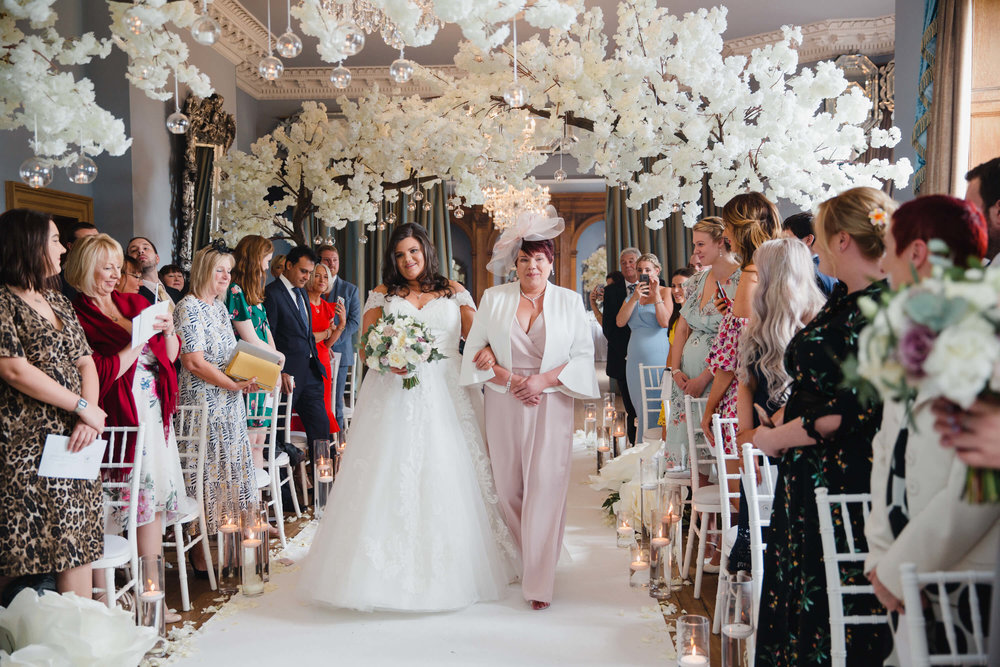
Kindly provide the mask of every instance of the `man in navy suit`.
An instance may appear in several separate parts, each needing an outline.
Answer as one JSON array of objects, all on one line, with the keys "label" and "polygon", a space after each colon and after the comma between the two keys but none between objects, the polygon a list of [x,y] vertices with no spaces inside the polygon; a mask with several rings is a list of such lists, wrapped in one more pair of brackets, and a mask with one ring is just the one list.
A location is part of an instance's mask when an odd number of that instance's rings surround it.
[{"label": "man in navy suit", "polygon": [[361,317],[361,306],[357,286],[339,277],[340,259],[338,250],[333,245],[322,245],[317,248],[317,253],[321,262],[327,266],[331,275],[331,285],[329,293],[323,297],[327,302],[336,303],[338,298],[342,298],[346,312],[346,326],[339,338],[332,346],[331,352],[340,354],[334,394],[336,403],[335,416],[338,424],[343,425],[344,388],[348,368],[354,365],[354,336],[359,329]]},{"label": "man in navy suit", "polygon": [[625,285],[612,284],[604,288],[602,327],[604,335],[608,342],[608,351],[606,370],[608,377],[615,380],[626,411],[626,431],[629,442],[635,444],[637,434],[636,419],[636,412],[631,396],[641,394],[641,388],[629,387],[626,380],[626,359],[631,330],[628,326],[618,327],[616,321],[618,312],[625,301],[635,289],[638,282],[637,261],[642,253],[636,248],[630,247],[622,250],[619,257],[620,269],[625,278]]},{"label": "man in navy suit", "polygon": [[[331,428],[324,403],[324,378],[327,372],[318,360],[315,338],[312,331],[311,312],[305,287],[318,259],[310,247],[296,246],[286,255],[283,273],[265,287],[264,306],[276,347],[286,358],[281,378],[283,392],[292,394],[292,405],[303,423],[310,449],[314,440],[328,438]],[[294,376],[294,390],[291,384]]]},{"label": "man in navy suit", "polygon": [[787,217],[782,224],[783,234],[787,237],[796,237],[808,246],[813,255],[815,269],[816,283],[824,296],[829,297],[837,283],[836,279],[819,271],[819,259],[813,248],[815,239],[813,215],[807,211]]}]

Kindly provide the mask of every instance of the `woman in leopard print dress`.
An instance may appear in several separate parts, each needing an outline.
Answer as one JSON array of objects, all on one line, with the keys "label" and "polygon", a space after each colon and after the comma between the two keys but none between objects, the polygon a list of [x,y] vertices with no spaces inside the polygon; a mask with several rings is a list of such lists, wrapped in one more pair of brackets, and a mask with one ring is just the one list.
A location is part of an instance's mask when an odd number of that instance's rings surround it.
[{"label": "woman in leopard print dress", "polygon": [[40,477],[37,473],[47,434],[70,436],[69,448],[75,451],[92,442],[103,431],[105,414],[98,406],[98,377],[85,336],[69,301],[52,286],[59,271],[59,257],[63,251],[55,224],[44,214],[17,208],[0,215],[0,225],[5,237],[0,247],[0,588],[7,577],[56,572],[58,590],[91,598],[91,564],[103,554],[103,511],[100,481]]}]

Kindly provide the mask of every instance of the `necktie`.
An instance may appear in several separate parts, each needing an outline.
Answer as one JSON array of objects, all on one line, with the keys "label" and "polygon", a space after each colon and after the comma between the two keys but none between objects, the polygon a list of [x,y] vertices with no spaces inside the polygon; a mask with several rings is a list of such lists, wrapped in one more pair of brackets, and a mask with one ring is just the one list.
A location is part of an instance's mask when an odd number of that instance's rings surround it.
[{"label": "necktie", "polygon": [[164,301],[168,302],[168,311],[172,316],[174,309],[174,305],[172,299],[170,298],[163,285],[158,283],[157,286],[157,301]]},{"label": "necktie", "polygon": [[310,328],[308,313],[305,304],[305,302],[300,289],[294,289],[300,316],[307,330]]},{"label": "necktie", "polygon": [[632,283],[627,285],[627,295],[630,296],[633,294],[636,288],[637,283]]}]

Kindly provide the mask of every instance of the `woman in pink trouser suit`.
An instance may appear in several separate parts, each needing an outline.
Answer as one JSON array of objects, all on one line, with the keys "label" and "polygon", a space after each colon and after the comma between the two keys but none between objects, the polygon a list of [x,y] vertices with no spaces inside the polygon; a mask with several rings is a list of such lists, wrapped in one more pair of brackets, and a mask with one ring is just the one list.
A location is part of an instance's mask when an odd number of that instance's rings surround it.
[{"label": "woman in pink trouser suit", "polygon": [[[550,606],[553,594],[555,571],[562,543],[570,472],[575,398],[593,398],[599,395],[591,339],[580,295],[547,282],[552,270],[553,244],[548,240],[523,240],[535,228],[558,219],[537,218],[506,231],[494,251],[494,263],[508,262],[497,268],[505,273],[515,251],[518,281],[486,290],[465,346],[462,384],[487,383],[485,407],[487,444],[501,506],[507,522],[523,553],[522,593],[535,610]],[[504,253],[501,245],[515,237],[517,246]]]}]

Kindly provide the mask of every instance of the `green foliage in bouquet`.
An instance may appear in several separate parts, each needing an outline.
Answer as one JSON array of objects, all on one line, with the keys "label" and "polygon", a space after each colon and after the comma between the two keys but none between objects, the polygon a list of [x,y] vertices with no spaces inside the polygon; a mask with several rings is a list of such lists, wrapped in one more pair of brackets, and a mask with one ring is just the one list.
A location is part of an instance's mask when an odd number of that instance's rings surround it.
[{"label": "green foliage in bouquet", "polygon": [[366,367],[381,373],[389,372],[393,369],[407,370],[407,375],[403,377],[403,385],[405,389],[412,389],[420,383],[416,374],[419,366],[424,363],[436,361],[447,357],[434,344],[434,338],[426,326],[422,323],[409,316],[388,314],[383,316],[368,328],[359,342],[358,348],[364,351]]}]

